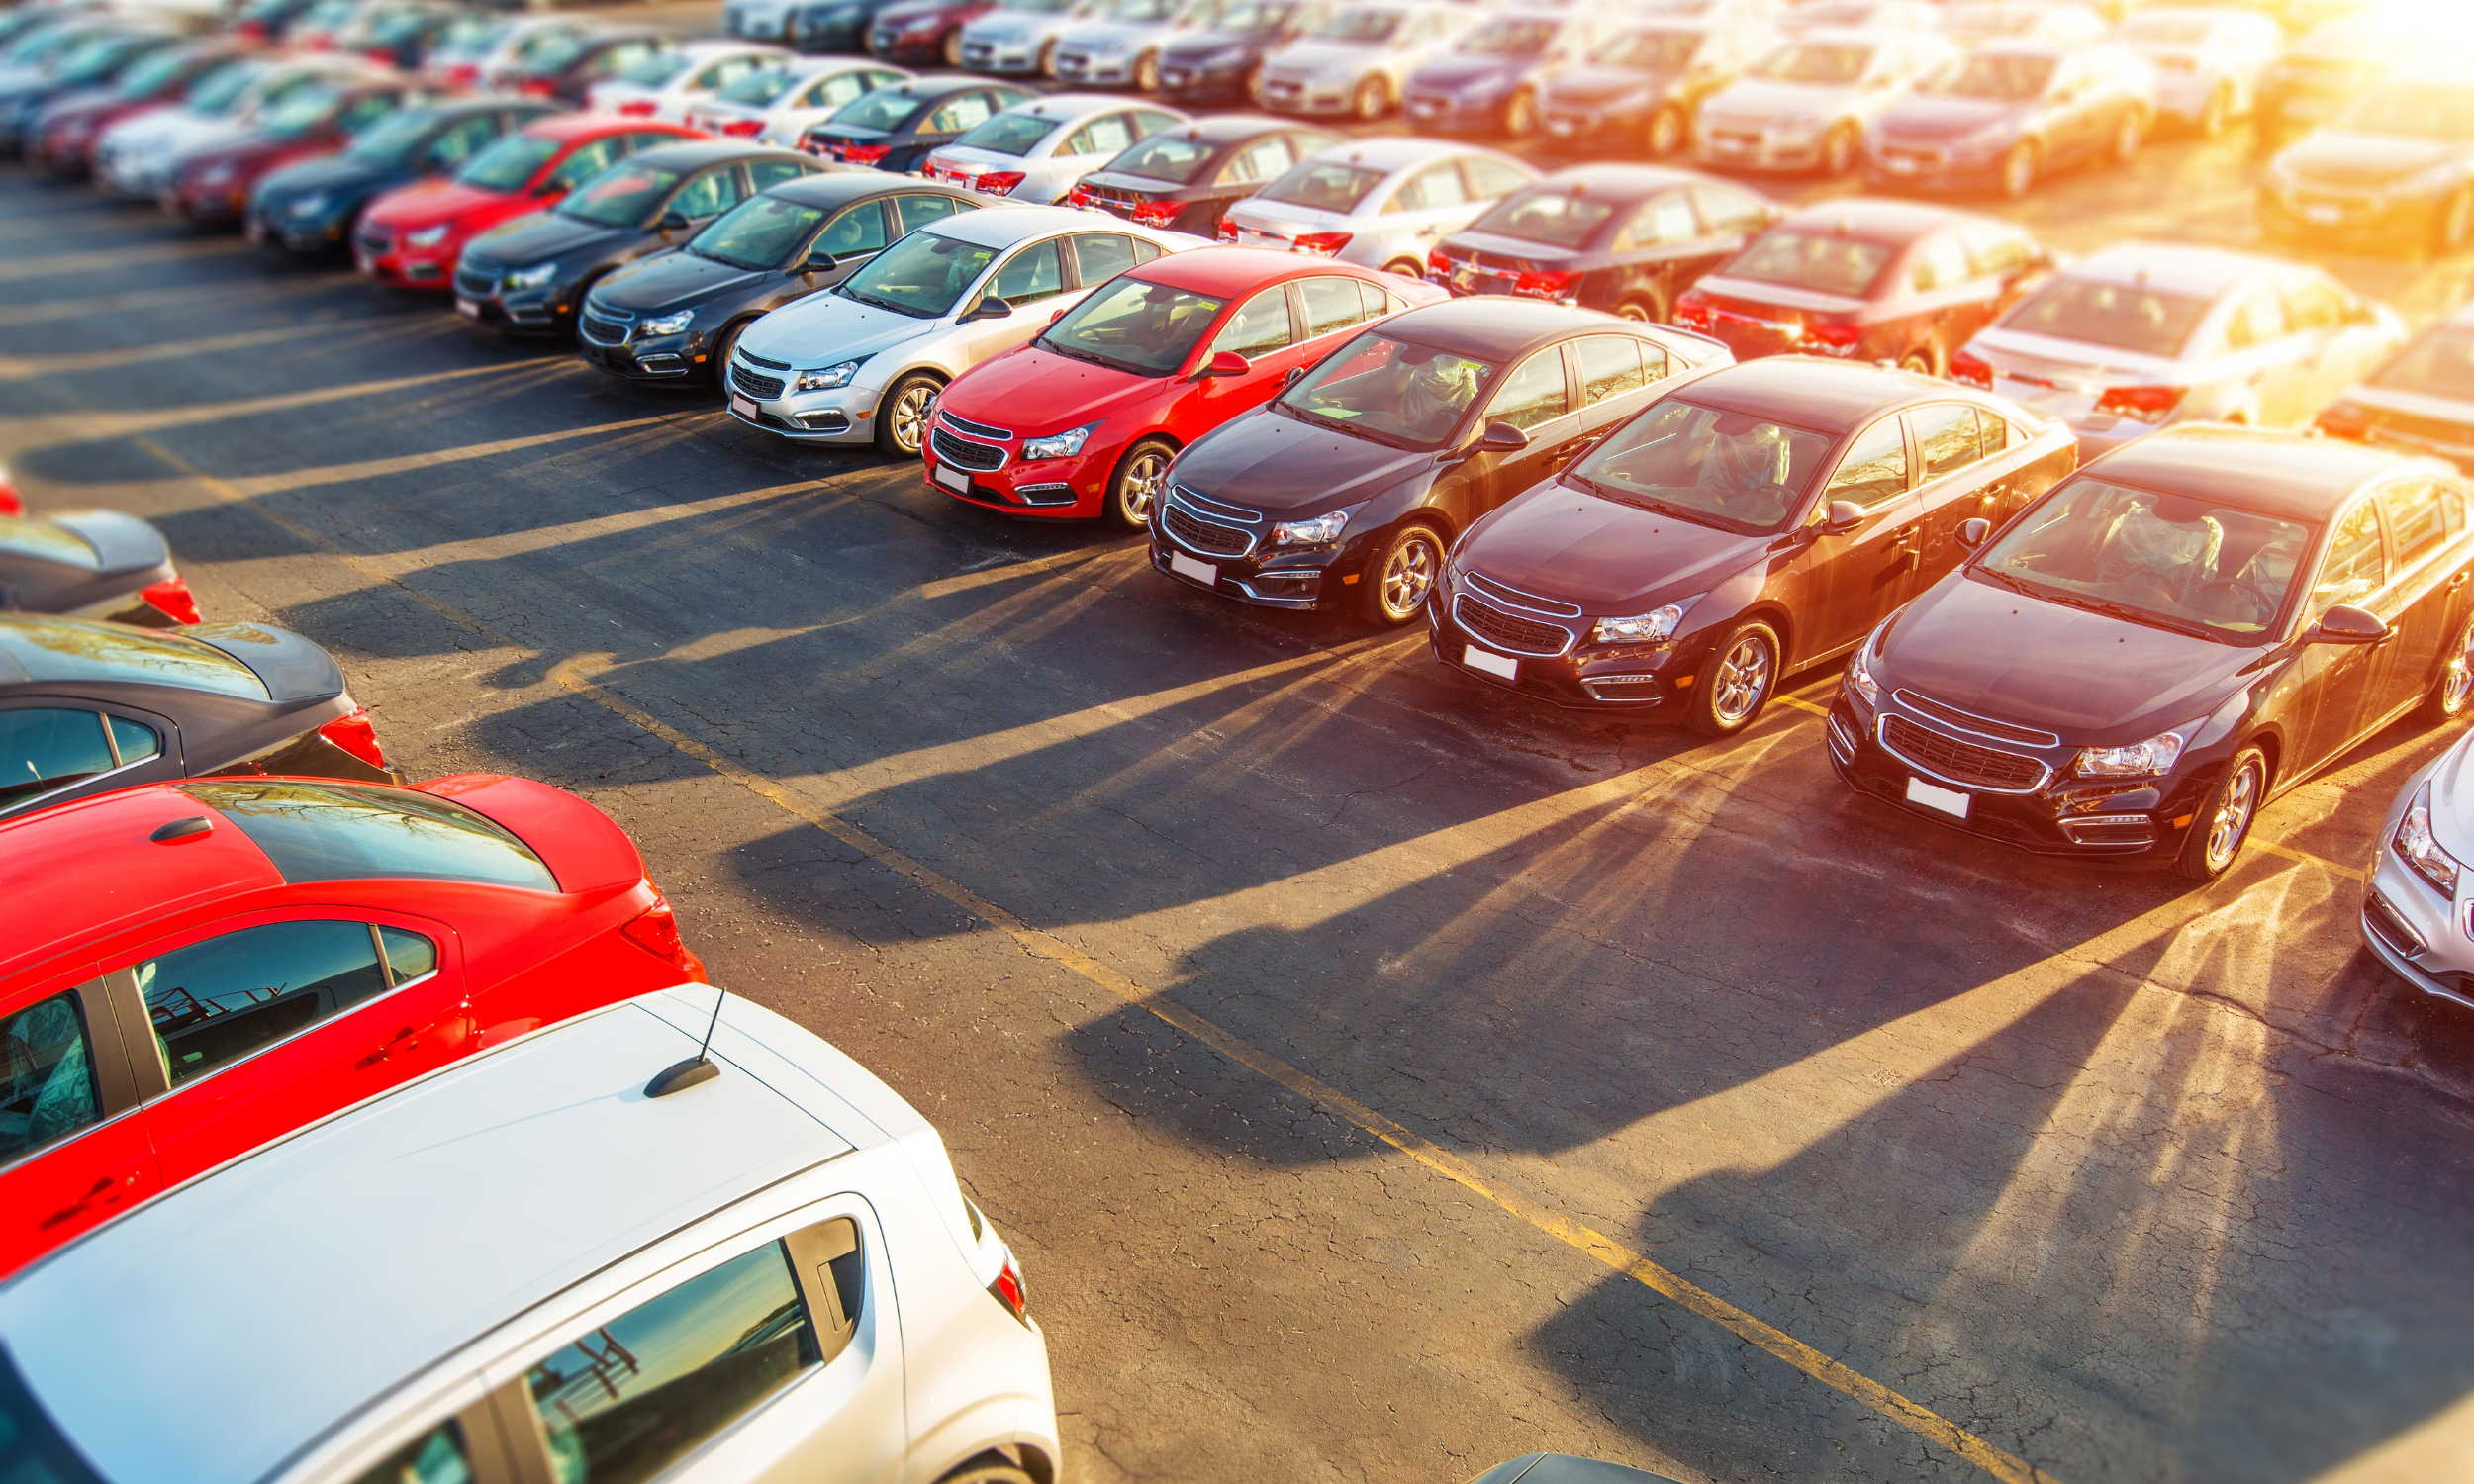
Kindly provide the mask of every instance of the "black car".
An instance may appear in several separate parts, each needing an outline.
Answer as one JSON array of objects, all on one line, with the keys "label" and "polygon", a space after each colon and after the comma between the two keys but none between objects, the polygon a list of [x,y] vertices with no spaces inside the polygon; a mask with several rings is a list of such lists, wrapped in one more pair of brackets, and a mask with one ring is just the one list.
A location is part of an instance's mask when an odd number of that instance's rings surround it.
[{"label": "black car", "polygon": [[154,627],[199,621],[194,599],[173,567],[167,543],[151,524],[123,512],[96,510],[60,511],[42,516],[0,516],[0,610],[92,617]]},{"label": "black car", "polygon": [[2263,174],[2256,203],[2260,224],[2271,233],[2319,243],[2339,242],[2446,256],[2474,243],[2474,73],[2396,76],[2273,158]]},{"label": "black car", "polygon": [[589,287],[606,272],[686,241],[696,231],[750,196],[820,169],[816,162],[789,150],[735,140],[712,140],[667,145],[635,153],[575,188],[555,209],[518,219],[473,238],[462,250],[453,282],[456,309],[477,322],[519,333],[566,333]]},{"label": "black car", "polygon": [[676,48],[676,40],[666,34],[642,28],[563,35],[534,49],[509,82],[515,90],[528,96],[557,99],[576,106],[584,105],[591,86],[635,68],[659,53]]},{"label": "black car", "polygon": [[899,0],[809,0],[790,11],[784,22],[783,39],[802,52],[855,53],[864,51],[867,35],[878,13]]},{"label": "black car", "polygon": [[0,614],[0,815],[135,785],[221,774],[274,773],[395,783],[366,712],[346,694],[340,670],[324,649],[292,632],[251,623],[209,624],[169,631],[67,617]]},{"label": "black car", "polygon": [[1319,28],[1332,12],[1330,0],[1231,0],[1208,29],[1173,34],[1158,46],[1159,98],[1182,105],[1253,101],[1262,61],[1267,52]]},{"label": "black car", "polygon": [[1503,199],[1469,228],[1444,238],[1430,253],[1427,277],[1458,295],[1502,295],[1577,304],[1635,320],[1665,322],[1679,296],[1782,218],[1783,210],[1747,186],[1669,167],[1603,164],[1563,170]]},{"label": "black car", "polygon": [[1601,43],[1586,59],[1548,69],[1536,84],[1537,113],[1542,132],[1551,142],[1626,147],[1637,143],[1653,160],[1673,156],[1689,142],[1690,123],[1703,99],[1728,85],[1775,46],[1778,35],[1763,25],[1730,21],[1698,22],[1670,15],[1634,25]]},{"label": "black car", "polygon": [[1214,235],[1226,207],[1260,189],[1304,158],[1340,141],[1339,136],[1290,121],[1262,115],[1218,115],[1149,136],[1074,186],[1065,199],[1069,206],[1096,208],[1143,225],[1205,236]]},{"label": "black car", "polygon": [[1366,329],[1310,368],[1267,406],[1228,420],[1189,445],[1165,473],[1166,497],[1153,504],[1150,551],[1156,569],[1241,602],[1287,608],[1355,609],[1379,624],[1405,624],[1420,612],[1454,538],[1488,511],[1552,474],[1593,437],[1648,402],[1668,377],[1729,359],[1724,347],[1695,335],[1567,307],[1492,299],[1450,302],[1408,311]]},{"label": "black car", "polygon": [[891,241],[927,222],[988,205],[988,198],[962,188],[852,167],[785,182],[741,203],[677,249],[658,252],[607,275],[587,293],[577,328],[581,355],[588,363],[618,376],[645,382],[684,381],[703,369],[717,380],[742,329],[756,317],[844,280]]},{"label": "black car", "polygon": [[1501,9],[1463,33],[1443,54],[1418,66],[1404,79],[1402,114],[1412,126],[1431,130],[1499,133],[1518,139],[1534,133],[1540,124],[1535,86],[1544,68],[1585,58],[1602,24],[1591,12],[1577,9]]},{"label": "black car", "polygon": [[2183,424],[2135,440],[2094,461],[1989,539],[1982,524],[1962,529],[1960,541],[1982,549],[1872,633],[1851,661],[1828,726],[1833,766],[1853,788],[1932,821],[2037,853],[2172,870],[2203,882],[2231,867],[2258,810],[2408,711],[2434,725],[2465,713],[2465,660],[2474,641],[2466,580],[2474,560],[2464,478],[2445,465],[2347,442],[2219,424]]},{"label": "black car", "polygon": [[834,162],[870,166],[899,173],[914,172],[932,149],[951,141],[999,111],[1036,96],[1024,88],[976,77],[950,75],[913,80],[876,90],[848,104],[825,121],[809,126],[798,147]]},{"label": "black car", "polygon": [[2425,328],[2346,394],[2318,415],[2315,426],[2324,434],[2445,458],[2469,474],[2474,474],[2474,306],[2468,306]]},{"label": "black car", "polygon": [[359,137],[341,153],[309,159],[269,172],[252,191],[246,225],[251,238],[305,253],[342,251],[363,209],[379,194],[423,177],[449,174],[499,138],[557,110],[545,100],[482,99],[405,110]]},{"label": "black car", "polygon": [[0,85],[0,148],[20,145],[43,109],[53,100],[90,89],[109,86],[127,68],[179,40],[173,33],[148,30],[118,30],[102,33],[68,49],[42,72],[11,85]]}]

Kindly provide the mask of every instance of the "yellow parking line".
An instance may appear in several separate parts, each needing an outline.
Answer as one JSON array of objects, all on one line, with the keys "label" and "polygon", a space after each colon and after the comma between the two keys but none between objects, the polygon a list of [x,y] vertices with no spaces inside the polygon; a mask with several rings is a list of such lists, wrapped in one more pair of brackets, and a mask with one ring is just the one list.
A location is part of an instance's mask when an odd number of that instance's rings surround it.
[{"label": "yellow parking line", "polygon": [[1781,695],[1774,697],[1777,702],[1800,709],[1825,718],[1830,714],[1830,708],[1825,705],[1816,704],[1795,696]]},{"label": "yellow parking line", "polygon": [[2361,869],[2342,865],[2311,853],[2287,846],[2254,838],[2249,843],[2252,848],[2304,864],[2315,866],[2330,873],[2358,881],[2366,881],[2366,873]]}]

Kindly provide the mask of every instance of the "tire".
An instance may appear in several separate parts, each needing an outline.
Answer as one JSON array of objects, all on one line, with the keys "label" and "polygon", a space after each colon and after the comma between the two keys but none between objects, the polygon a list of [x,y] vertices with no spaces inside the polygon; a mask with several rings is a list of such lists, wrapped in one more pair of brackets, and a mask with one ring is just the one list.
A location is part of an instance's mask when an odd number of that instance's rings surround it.
[{"label": "tire", "polygon": [[2474,697],[2474,619],[2469,619],[2462,629],[2455,644],[2448,652],[2445,666],[2413,718],[2424,727],[2443,725],[2464,715]]},{"label": "tire", "polygon": [[1363,122],[1375,122],[1388,112],[1391,105],[1389,86],[1381,76],[1369,76],[1359,83],[1352,96],[1351,112],[1354,117]]},{"label": "tire", "polygon": [[1443,563],[1447,544],[1438,530],[1422,521],[1409,521],[1398,527],[1380,548],[1377,557],[1367,565],[1362,609],[1368,620],[1385,629],[1412,622],[1421,612]]},{"label": "tire", "polygon": [[1057,44],[1053,38],[1042,44],[1035,62],[1035,68],[1037,75],[1044,79],[1053,80],[1055,76],[1055,58]]},{"label": "tire", "polygon": [[1636,323],[1664,324],[1669,322],[1670,310],[1660,294],[1653,290],[1628,295],[1617,303],[1613,312],[1618,318]]},{"label": "tire", "polygon": [[2264,755],[2258,747],[2246,744],[2233,756],[2195,820],[2174,865],[2175,874],[2195,882],[2213,881],[2234,864],[2255,818],[2269,780]]},{"label": "tire", "polygon": [[928,373],[914,372],[901,377],[887,392],[877,411],[875,440],[879,452],[894,458],[918,458],[926,433],[927,412],[943,383]]},{"label": "tire", "polygon": [[1101,514],[1102,522],[1112,529],[1131,532],[1148,529],[1150,510],[1164,480],[1166,469],[1175,455],[1176,447],[1163,438],[1144,438],[1123,454],[1110,478]]},{"label": "tire", "polygon": [[962,65],[962,41],[959,27],[948,33],[941,46],[942,64],[948,68],[959,69]]},{"label": "tire", "polygon": [[2039,169],[2037,151],[2032,144],[2023,142],[2013,146],[2003,157],[1998,177],[2000,194],[2010,200],[2023,200],[2034,187]]},{"label": "tire", "polygon": [[1138,58],[1132,73],[1133,84],[1138,91],[1146,93],[1157,93],[1160,85],[1159,65],[1156,52],[1146,52]]},{"label": "tire", "polygon": [[1943,366],[1946,360],[1937,345],[1928,345],[1909,351],[1899,362],[1899,369],[1937,378],[1944,375]]},{"label": "tire", "polygon": [[1501,130],[1505,137],[1515,139],[1524,139],[1535,134],[1539,126],[1539,116],[1535,95],[1531,90],[1524,88],[1515,92],[1504,108]]},{"label": "tire", "polygon": [[1681,111],[1671,106],[1664,106],[1655,113],[1645,132],[1645,144],[1648,155],[1654,159],[1669,158],[1679,152],[1686,141],[1687,126]]},{"label": "tire", "polygon": [[1775,631],[1760,621],[1747,621],[1734,626],[1711,652],[1709,662],[1704,665],[1687,706],[1686,725],[1705,736],[1724,737],[1740,732],[1757,720],[1774,692],[1781,668],[1781,651]]},{"label": "tire", "polygon": [[2441,209],[2434,224],[2431,246],[2435,254],[2445,256],[2463,250],[2474,237],[2474,186],[2459,189]]},{"label": "tire", "polygon": [[726,402],[729,387],[728,365],[738,343],[753,321],[742,321],[727,327],[715,343],[711,364],[715,385],[723,391]]},{"label": "tire", "polygon": [[1413,259],[1401,258],[1392,260],[1384,265],[1384,271],[1393,275],[1414,280],[1423,280],[1425,265]]},{"label": "tire", "polygon": [[1264,91],[1264,63],[1258,59],[1249,69],[1243,83],[1243,92],[1249,103],[1257,109],[1268,109]]},{"label": "tire", "polygon": [[2235,104],[2233,89],[2230,84],[2221,84],[2209,95],[2197,120],[2197,131],[2202,138],[2213,139],[2222,136],[2231,121]]},{"label": "tire", "polygon": [[2110,147],[2110,157],[2116,165],[2129,165],[2138,155],[2144,142],[2147,132],[2147,121],[2144,112],[2135,108],[2127,111],[2117,125]]},{"label": "tire", "polygon": [[1854,125],[1841,123],[1830,130],[1822,144],[1820,160],[1821,174],[1833,179],[1843,179],[1855,169],[1858,137]]},{"label": "tire", "polygon": [[936,1484],[1036,1484],[1034,1476],[994,1451],[976,1456],[941,1477]]}]

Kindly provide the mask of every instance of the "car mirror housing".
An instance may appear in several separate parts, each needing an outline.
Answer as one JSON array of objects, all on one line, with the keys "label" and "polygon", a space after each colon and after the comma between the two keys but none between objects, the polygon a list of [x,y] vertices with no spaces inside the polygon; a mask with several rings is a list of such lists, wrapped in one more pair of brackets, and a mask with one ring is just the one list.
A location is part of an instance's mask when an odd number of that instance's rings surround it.
[{"label": "car mirror housing", "polygon": [[1008,317],[1012,312],[1012,306],[1000,297],[991,296],[986,298],[961,318],[960,324]]},{"label": "car mirror housing", "polygon": [[1487,424],[1475,445],[1476,451],[1507,454],[1520,452],[1530,447],[1530,439],[1523,430],[1507,422],[1498,422]]},{"label": "car mirror housing", "polygon": [[1306,367],[1292,367],[1285,374],[1283,382],[1284,390],[1293,386],[1304,377]]},{"label": "car mirror housing", "polygon": [[835,271],[839,266],[838,260],[828,251],[819,248],[810,251],[803,265],[802,271],[809,273],[828,272]]},{"label": "car mirror housing", "polygon": [[1197,369],[1191,379],[1196,381],[1216,377],[1239,377],[1249,374],[1253,368],[1252,363],[1242,354],[1232,351],[1221,351],[1213,354]]},{"label": "car mirror housing", "polygon": [[1957,529],[1956,538],[1962,547],[1971,550],[1981,547],[1991,534],[1991,523],[1987,518],[1973,517],[1961,522]]},{"label": "car mirror housing", "polygon": [[656,224],[658,229],[665,232],[685,231],[692,225],[690,220],[684,213],[671,211],[663,214]]},{"label": "car mirror housing", "polygon": [[2383,642],[2390,637],[2391,629],[2379,616],[2364,609],[2350,605],[2339,604],[2331,607],[2305,632],[2306,643],[2368,644]]},{"label": "car mirror housing", "polygon": [[1834,533],[1851,530],[1863,520],[1863,509],[1854,502],[1842,500],[1830,503],[1825,515],[1825,527]]}]

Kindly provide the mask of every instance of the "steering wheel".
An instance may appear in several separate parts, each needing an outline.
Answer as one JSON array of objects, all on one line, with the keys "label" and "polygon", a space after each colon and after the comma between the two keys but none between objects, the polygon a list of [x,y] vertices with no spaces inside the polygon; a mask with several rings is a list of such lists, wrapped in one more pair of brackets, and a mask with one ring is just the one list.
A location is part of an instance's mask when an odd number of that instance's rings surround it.
[{"label": "steering wheel", "polygon": [[2186,605],[2199,606],[2204,596],[2218,589],[2230,590],[2244,597],[2252,603],[2260,621],[2264,622],[2274,614],[2276,606],[2265,594],[2251,584],[2237,579],[2224,579],[2205,583],[2192,590],[2185,600]]},{"label": "steering wheel", "polygon": [[1765,518],[1774,520],[1784,512],[1794,495],[1785,486],[1772,482],[1762,482],[1741,492],[1733,493],[1722,491],[1717,495],[1720,505],[1730,510],[1739,510],[1751,512],[1766,512]]}]

